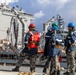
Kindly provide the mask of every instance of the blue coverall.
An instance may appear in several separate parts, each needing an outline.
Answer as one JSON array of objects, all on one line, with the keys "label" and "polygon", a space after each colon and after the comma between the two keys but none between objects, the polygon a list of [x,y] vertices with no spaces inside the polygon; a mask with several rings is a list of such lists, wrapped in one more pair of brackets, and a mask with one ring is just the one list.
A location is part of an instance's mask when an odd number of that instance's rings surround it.
[{"label": "blue coverall", "polygon": [[76,33],[72,31],[69,31],[69,32],[65,40],[65,44],[66,52],[66,56],[67,66],[68,72],[71,74],[69,75],[74,75],[75,71],[75,52],[76,48],[75,43],[76,37]]}]

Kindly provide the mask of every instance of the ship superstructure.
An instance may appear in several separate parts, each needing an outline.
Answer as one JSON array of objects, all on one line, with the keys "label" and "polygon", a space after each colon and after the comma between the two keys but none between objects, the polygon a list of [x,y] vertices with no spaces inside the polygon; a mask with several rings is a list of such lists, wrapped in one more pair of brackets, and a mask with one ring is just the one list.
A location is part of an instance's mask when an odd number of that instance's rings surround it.
[{"label": "ship superstructure", "polygon": [[33,21],[34,17],[34,16],[25,12],[24,10],[17,5],[18,6],[12,7],[12,8],[5,4],[1,4],[0,7],[0,41],[6,39],[10,41],[8,42],[12,42],[15,41],[15,37],[14,34],[15,36],[14,29],[15,26],[16,30],[18,30],[18,41],[16,42],[20,43],[19,42],[23,43],[23,37],[28,30],[28,26],[30,23],[32,19]]}]

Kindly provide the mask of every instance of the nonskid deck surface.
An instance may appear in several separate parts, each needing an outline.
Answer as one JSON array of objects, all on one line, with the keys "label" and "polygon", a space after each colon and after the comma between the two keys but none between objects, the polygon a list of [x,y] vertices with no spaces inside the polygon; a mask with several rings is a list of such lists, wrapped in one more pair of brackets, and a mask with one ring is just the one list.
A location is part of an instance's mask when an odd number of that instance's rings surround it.
[{"label": "nonskid deck surface", "polygon": [[[15,72],[11,70],[16,66],[0,66],[0,75],[31,75],[29,71],[30,71],[30,67],[25,67],[27,66],[23,67],[20,67],[20,72]],[[45,74],[42,72],[43,68],[36,67],[36,72],[32,75],[44,75],[42,74],[46,75],[50,75],[48,74]],[[64,70],[62,71],[61,69],[61,74],[59,75],[64,75],[62,74],[66,71]],[[48,71],[46,72],[48,73]],[[75,75],[76,75],[76,74],[75,73]]]},{"label": "nonskid deck surface", "polygon": [[[10,72],[4,71],[0,71],[0,75],[50,75],[48,73],[46,74],[39,72],[41,73],[37,72],[33,73],[27,72]],[[61,75],[63,75],[63,72],[61,72]]]}]

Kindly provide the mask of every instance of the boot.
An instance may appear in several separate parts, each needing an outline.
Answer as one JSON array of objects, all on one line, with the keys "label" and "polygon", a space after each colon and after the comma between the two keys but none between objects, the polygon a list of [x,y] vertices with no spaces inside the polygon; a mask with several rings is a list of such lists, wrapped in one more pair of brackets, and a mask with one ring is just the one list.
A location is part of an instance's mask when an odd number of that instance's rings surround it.
[{"label": "boot", "polygon": [[46,73],[46,68],[44,68],[43,71],[43,73]]},{"label": "boot", "polygon": [[58,70],[57,73],[57,75],[60,75],[60,70]]},{"label": "boot", "polygon": [[31,71],[32,73],[36,71],[34,70]]},{"label": "boot", "polygon": [[65,75],[70,75],[70,72],[66,71],[68,72],[62,73]]},{"label": "boot", "polygon": [[32,70],[30,75],[35,75],[35,70]]},{"label": "boot", "polygon": [[11,70],[13,71],[19,71],[19,67],[17,66],[13,69]]},{"label": "boot", "polygon": [[56,70],[55,72],[54,70],[54,72],[49,75],[58,75]]}]

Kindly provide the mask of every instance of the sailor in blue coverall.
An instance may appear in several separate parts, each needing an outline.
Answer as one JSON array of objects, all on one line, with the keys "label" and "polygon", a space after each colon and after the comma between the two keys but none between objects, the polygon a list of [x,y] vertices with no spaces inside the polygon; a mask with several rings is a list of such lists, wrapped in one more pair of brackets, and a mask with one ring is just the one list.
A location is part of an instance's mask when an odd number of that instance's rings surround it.
[{"label": "sailor in blue coverall", "polygon": [[[46,61],[45,64],[43,71],[45,74],[47,71],[47,69],[49,65],[51,58],[51,56],[49,56],[50,48],[50,42],[49,42],[52,34],[53,34],[51,29],[49,30],[48,31],[45,36],[45,45],[44,52],[44,56],[48,56]],[[55,26],[59,27],[58,26],[58,24],[59,23],[56,22],[52,23],[52,27]],[[60,40],[62,37],[59,33],[58,36]]]},{"label": "sailor in blue coverall", "polygon": [[[49,50],[50,52],[49,47],[50,47],[49,44],[50,46],[49,41],[52,34],[51,28],[50,28],[45,35],[45,43],[44,52],[44,56],[47,57],[47,59],[45,63],[45,65],[43,71],[45,74],[46,72],[48,67],[51,59],[49,59],[51,58],[47,56],[49,56]],[[52,23],[52,26],[58,26],[58,24],[59,23],[56,22]]]},{"label": "sailor in blue coverall", "polygon": [[58,27],[57,26],[53,26],[52,29],[52,34],[49,42],[50,44],[49,56],[51,60],[50,72],[48,73],[51,75],[60,75],[60,66],[58,65],[59,63],[59,59],[58,61],[60,54],[61,56],[61,49],[60,51],[61,46],[60,46],[63,40],[59,35],[60,34],[57,34]]},{"label": "sailor in blue coverall", "polygon": [[75,52],[76,48],[75,44],[76,34],[74,31],[75,26],[73,22],[70,22],[68,25],[68,29],[69,33],[67,35],[65,39],[65,46],[66,54],[67,68],[67,72],[63,73],[66,75],[75,75]]}]

